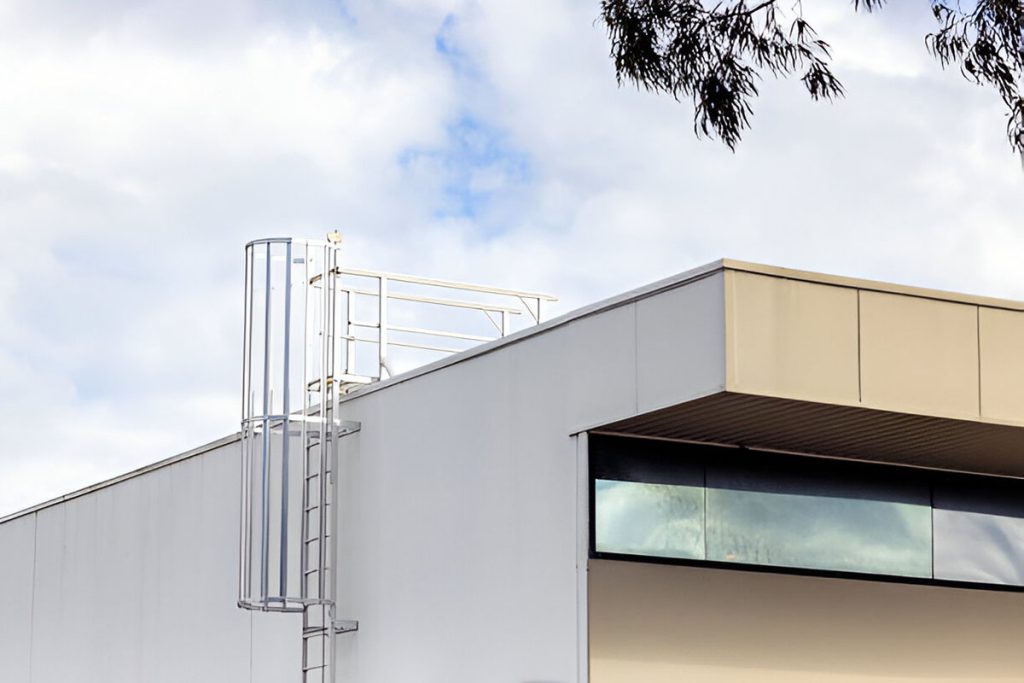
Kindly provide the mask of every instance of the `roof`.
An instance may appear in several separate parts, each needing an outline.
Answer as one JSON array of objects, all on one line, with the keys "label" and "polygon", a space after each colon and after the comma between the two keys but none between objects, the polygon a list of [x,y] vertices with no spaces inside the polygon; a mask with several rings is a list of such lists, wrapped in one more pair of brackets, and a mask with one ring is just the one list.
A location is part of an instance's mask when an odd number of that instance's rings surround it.
[{"label": "roof", "polygon": [[[575,321],[639,301],[725,271],[732,271],[788,280],[872,292],[902,295],[944,302],[959,303],[1024,313],[1024,302],[874,281],[784,268],[729,259],[721,259],[577,309],[546,322],[453,355],[382,381],[360,388],[344,397],[342,401],[350,401],[468,360],[526,340]],[[0,523],[9,521],[208,452],[237,441],[239,437],[237,433],[146,466],[41,503],[0,518]]]},{"label": "roof", "polygon": [[724,258],[579,308],[543,323],[416,368],[392,378],[361,387],[348,396],[348,400],[418,377],[519,342],[577,320],[641,300],[725,270],[737,271],[805,282],[869,291],[904,295],[933,300],[968,304],[1015,311],[1024,311],[1024,301],[990,297],[813,272]]}]

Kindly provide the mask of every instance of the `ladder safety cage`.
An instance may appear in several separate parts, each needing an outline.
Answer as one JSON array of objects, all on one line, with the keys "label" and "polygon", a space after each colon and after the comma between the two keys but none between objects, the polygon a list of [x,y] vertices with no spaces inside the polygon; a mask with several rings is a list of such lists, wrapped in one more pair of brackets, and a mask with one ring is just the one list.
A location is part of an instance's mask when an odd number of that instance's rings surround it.
[{"label": "ladder safety cage", "polygon": [[[358,621],[335,619],[336,480],[340,439],[359,430],[359,424],[341,419],[338,403],[344,394],[429,360],[507,335],[527,325],[541,323],[541,303],[557,300],[550,295],[342,267],[339,233],[333,233],[324,241],[271,238],[252,241],[245,248],[245,268],[241,443],[242,469],[238,606],[252,610],[302,613],[302,683],[333,681],[334,635],[358,630]],[[368,345],[373,353],[358,351]]]},{"label": "ladder safety cage", "polygon": [[339,419],[337,410],[340,343],[338,306],[339,248],[331,243],[278,238],[253,241],[245,249],[245,312],[243,358],[243,404],[241,428],[242,466],[242,497],[239,605],[253,610],[299,612],[307,605],[332,603],[330,574],[334,454],[338,438],[358,428]]}]

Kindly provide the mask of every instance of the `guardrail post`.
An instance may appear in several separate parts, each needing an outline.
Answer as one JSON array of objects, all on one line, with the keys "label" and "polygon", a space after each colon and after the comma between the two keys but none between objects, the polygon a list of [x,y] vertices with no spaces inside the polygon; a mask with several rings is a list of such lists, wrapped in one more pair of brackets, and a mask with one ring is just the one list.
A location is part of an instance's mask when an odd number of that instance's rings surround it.
[{"label": "guardrail post", "polygon": [[380,379],[384,379],[384,374],[387,370],[386,366],[388,341],[387,316],[388,284],[388,279],[382,275],[379,279],[379,289],[378,294],[379,302],[379,336],[378,340],[379,352],[379,368],[378,375]]}]

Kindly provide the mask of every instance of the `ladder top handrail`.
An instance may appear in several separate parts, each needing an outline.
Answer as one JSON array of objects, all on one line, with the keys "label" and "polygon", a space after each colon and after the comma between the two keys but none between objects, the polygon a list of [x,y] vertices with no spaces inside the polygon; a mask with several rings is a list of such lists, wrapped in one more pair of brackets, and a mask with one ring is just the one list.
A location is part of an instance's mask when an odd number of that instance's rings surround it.
[{"label": "ladder top handrail", "polygon": [[462,282],[380,271],[375,271],[351,268],[340,268],[341,275],[350,275],[359,277],[384,278],[392,281],[423,285],[449,288],[505,296],[534,299],[539,299],[545,301],[558,301],[557,297],[549,294],[492,287]]}]

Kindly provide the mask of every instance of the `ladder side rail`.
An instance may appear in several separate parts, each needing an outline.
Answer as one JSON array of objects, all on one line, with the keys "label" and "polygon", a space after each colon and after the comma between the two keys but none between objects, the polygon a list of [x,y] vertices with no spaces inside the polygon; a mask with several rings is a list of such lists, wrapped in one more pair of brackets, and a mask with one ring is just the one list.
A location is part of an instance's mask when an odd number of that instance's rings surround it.
[{"label": "ladder side rail", "polygon": [[[302,244],[303,255],[302,328],[303,332],[302,355],[302,417],[299,437],[302,450],[302,510],[300,514],[300,538],[305,539],[308,531],[305,511],[308,505],[306,476],[308,455],[308,427],[307,418],[310,412],[309,365],[309,341],[311,334],[309,314],[310,266],[310,248],[308,244]],[[299,591],[301,597],[305,591],[307,561],[304,541],[299,552]]]}]

